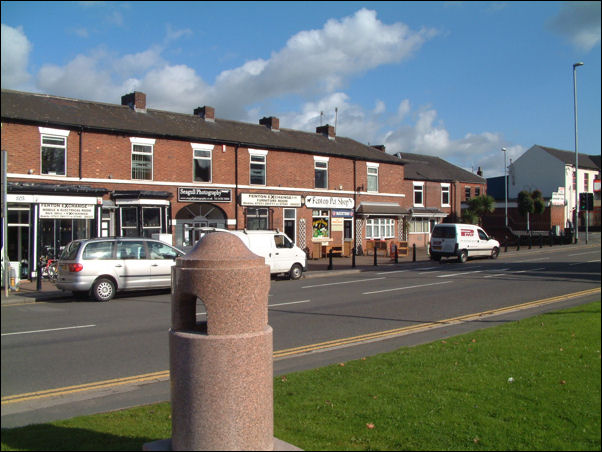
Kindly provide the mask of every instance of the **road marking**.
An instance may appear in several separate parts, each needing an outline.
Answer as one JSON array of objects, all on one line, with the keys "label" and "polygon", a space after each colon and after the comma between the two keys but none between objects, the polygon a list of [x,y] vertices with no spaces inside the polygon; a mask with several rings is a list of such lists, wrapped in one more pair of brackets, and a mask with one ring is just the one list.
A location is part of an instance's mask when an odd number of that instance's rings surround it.
[{"label": "road marking", "polygon": [[362,293],[362,295],[366,295],[394,291],[403,290],[422,287],[431,286],[450,283],[454,281],[447,281],[443,282],[433,283],[418,285],[396,288],[379,290],[375,291],[366,292]]},{"label": "road marking", "polygon": [[345,281],[332,283],[328,283],[315,285],[306,286],[302,286],[303,289],[307,288],[311,288],[328,286],[346,284],[369,281],[387,279],[384,277],[380,277],[378,278],[368,278],[359,280]]},{"label": "road marking", "polygon": [[[379,331],[362,335],[280,350],[273,352],[273,359],[280,359],[307,353],[325,351],[331,349],[379,340],[383,340],[416,332],[480,319],[508,312],[522,310],[588,295],[599,293],[600,287],[576,292],[492,310],[469,314],[452,318],[406,327],[383,331]],[[170,372],[166,370],[152,373],[90,383],[2,397],[0,405],[5,405],[46,398],[62,396],[75,393],[135,383],[145,383],[168,380]]]},{"label": "road marking", "polygon": [[464,271],[456,273],[441,275],[436,276],[439,278],[443,278],[457,276],[461,276],[467,274],[478,273],[484,271],[482,270],[478,270],[474,271]]},{"label": "road marking", "polygon": [[528,262],[544,260],[548,260],[551,258],[549,257],[543,257],[541,258],[530,259],[519,261],[515,261],[518,263],[524,262]]},{"label": "road marking", "polygon": [[578,253],[566,255],[569,257],[585,255],[589,254],[593,254],[597,252],[598,251],[587,251],[589,252]]},{"label": "road marking", "polygon": [[19,332],[5,333],[1,334],[1,336],[6,336],[26,334],[42,333],[67,330],[76,329],[95,327],[97,325],[80,325],[82,326],[77,326],[57,328],[51,329],[36,330]]},{"label": "road marking", "polygon": [[389,271],[376,273],[379,274],[387,274],[400,273],[408,271],[409,270],[397,270],[393,271]]},{"label": "road marking", "polygon": [[310,299],[306,300],[292,302],[288,302],[270,305],[268,305],[268,309],[272,307],[288,305],[304,303],[312,302],[311,301]]}]

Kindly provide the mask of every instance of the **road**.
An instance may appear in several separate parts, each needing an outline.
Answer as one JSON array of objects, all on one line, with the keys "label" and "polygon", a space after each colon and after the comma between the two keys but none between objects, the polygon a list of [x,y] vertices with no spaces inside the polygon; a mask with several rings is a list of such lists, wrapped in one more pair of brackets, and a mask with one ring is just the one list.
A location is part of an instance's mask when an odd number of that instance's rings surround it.
[{"label": "road", "polygon": [[[278,375],[344,361],[430,341],[555,309],[600,299],[600,243],[581,246],[540,248],[518,253],[502,253],[498,260],[480,259],[461,264],[450,261],[441,264],[422,262],[378,270],[293,281],[272,280],[269,298],[269,324],[274,328],[274,374]],[[11,427],[169,400],[169,371],[168,330],[170,326],[170,294],[164,291],[123,295],[108,303],[68,300],[2,307],[2,353],[1,357],[2,427]],[[199,303],[196,314],[201,321],[204,317],[203,306]]]}]

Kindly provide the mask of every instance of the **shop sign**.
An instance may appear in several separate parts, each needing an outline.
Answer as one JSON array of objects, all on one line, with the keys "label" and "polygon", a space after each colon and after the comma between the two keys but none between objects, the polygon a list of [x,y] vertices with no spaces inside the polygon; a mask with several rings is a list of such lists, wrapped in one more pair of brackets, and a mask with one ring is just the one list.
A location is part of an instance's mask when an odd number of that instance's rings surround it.
[{"label": "shop sign", "polygon": [[565,204],[564,193],[554,192],[553,191],[550,201],[551,205],[563,205]]},{"label": "shop sign", "polygon": [[308,208],[315,208],[338,209],[354,209],[354,202],[353,198],[332,197],[314,196],[305,196],[305,203]]},{"label": "shop sign", "polygon": [[231,202],[231,189],[218,189],[195,187],[178,187],[178,201],[183,202]]},{"label": "shop sign", "polygon": [[344,225],[344,219],[339,217],[335,217],[331,219],[332,231],[334,232],[339,231],[343,231]]},{"label": "shop sign", "polygon": [[331,217],[336,218],[352,218],[353,216],[353,210],[341,210],[333,209],[331,212]]},{"label": "shop sign", "polygon": [[244,193],[241,196],[241,206],[261,206],[268,207],[266,206],[283,207],[301,207],[301,195],[266,194]]},{"label": "shop sign", "polygon": [[95,205],[81,204],[53,203],[55,204],[39,204],[39,219],[94,219]]}]

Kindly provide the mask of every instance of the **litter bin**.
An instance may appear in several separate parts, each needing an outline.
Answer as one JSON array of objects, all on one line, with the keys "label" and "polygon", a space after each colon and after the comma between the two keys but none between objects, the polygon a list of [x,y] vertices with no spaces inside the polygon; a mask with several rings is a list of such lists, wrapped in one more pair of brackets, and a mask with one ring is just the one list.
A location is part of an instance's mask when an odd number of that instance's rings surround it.
[{"label": "litter bin", "polygon": [[19,286],[20,278],[20,268],[21,266],[20,262],[11,262],[10,264],[9,279],[9,288],[12,290],[18,290]]}]

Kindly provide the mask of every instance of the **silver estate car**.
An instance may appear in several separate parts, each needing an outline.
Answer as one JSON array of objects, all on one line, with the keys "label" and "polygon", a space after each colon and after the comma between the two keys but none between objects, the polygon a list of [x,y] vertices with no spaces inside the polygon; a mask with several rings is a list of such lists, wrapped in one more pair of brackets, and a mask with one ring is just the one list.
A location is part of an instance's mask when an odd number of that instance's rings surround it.
[{"label": "silver estate car", "polygon": [[110,301],[115,295],[116,291],[157,288],[169,288],[171,284],[171,268],[175,263],[176,258],[184,255],[183,251],[158,240],[143,238],[134,238],[121,237],[117,238],[97,238],[71,241],[64,249],[58,260],[58,274],[55,284],[59,289],[71,291],[75,296],[88,295],[99,301]]}]

